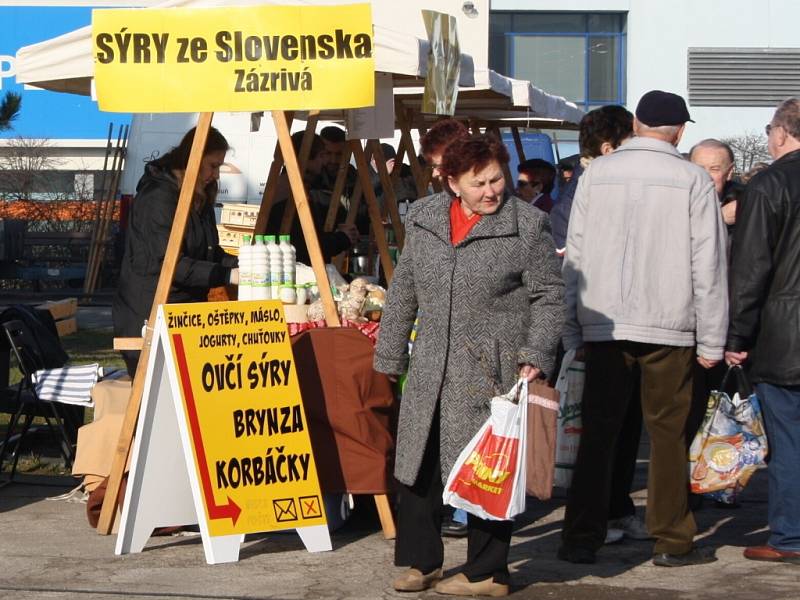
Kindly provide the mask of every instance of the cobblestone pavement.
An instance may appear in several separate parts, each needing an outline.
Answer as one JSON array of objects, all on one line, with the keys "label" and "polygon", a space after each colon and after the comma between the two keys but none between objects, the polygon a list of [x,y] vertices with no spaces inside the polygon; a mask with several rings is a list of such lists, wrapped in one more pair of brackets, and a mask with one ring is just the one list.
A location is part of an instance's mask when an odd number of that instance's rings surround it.
[{"label": "cobblestone pavement", "polygon": [[[45,499],[64,489],[15,483],[0,490],[0,598],[29,599],[207,598],[350,599],[438,598],[435,593],[403,594],[392,591],[388,584],[396,570],[392,565],[393,545],[382,537],[368,497],[360,498],[358,514],[333,537],[334,552],[308,554],[294,533],[247,536],[238,564],[206,566],[199,537],[153,538],[142,554],[114,556],[115,536],[100,536],[87,526],[83,504]],[[742,559],[743,546],[765,542],[766,476],[760,472],[743,495],[741,509],[723,510],[709,504],[697,514],[700,543],[716,547],[719,561],[710,565],[672,569],[654,567],[649,561],[651,542],[627,542],[602,548],[596,565],[574,565],[554,559],[563,515],[563,500],[531,503],[515,532],[510,559],[515,587],[512,596],[521,599],[598,600],[752,599],[800,599],[800,566],[753,562]],[[454,572],[467,553],[464,539],[445,539],[446,568]],[[641,460],[635,495],[637,504],[644,504],[643,480],[646,464]]]}]

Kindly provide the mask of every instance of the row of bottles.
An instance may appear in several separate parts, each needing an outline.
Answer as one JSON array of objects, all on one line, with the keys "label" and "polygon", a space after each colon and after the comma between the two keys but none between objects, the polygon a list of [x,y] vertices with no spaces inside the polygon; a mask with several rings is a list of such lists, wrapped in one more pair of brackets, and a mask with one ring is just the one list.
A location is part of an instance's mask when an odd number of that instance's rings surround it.
[{"label": "row of bottles", "polygon": [[254,244],[251,236],[245,235],[239,250],[239,279],[238,300],[260,300],[279,299],[285,304],[296,304],[295,282],[296,278],[296,250],[290,242],[290,235],[281,235],[277,237],[273,235],[256,235]]}]

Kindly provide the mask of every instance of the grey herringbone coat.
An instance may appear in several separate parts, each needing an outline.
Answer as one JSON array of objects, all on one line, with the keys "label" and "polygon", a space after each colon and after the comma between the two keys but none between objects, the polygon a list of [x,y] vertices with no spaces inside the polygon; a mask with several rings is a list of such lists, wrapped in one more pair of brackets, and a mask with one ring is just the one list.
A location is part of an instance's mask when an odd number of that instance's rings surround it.
[{"label": "grey herringbone coat", "polygon": [[[550,374],[564,319],[563,287],[547,215],[516,198],[507,199],[494,215],[484,216],[457,247],[451,244],[449,213],[451,197],[444,192],[416,201],[406,217],[406,242],[388,294],[374,362],[376,371],[395,375],[408,371],[408,380],[400,407],[396,450],[395,477],[401,482],[412,486],[417,477],[436,408],[440,404],[440,456],[443,482],[463,448],[490,414],[490,398],[513,387],[521,363],[529,363]],[[420,316],[416,339],[409,365],[408,339],[419,308]]]}]

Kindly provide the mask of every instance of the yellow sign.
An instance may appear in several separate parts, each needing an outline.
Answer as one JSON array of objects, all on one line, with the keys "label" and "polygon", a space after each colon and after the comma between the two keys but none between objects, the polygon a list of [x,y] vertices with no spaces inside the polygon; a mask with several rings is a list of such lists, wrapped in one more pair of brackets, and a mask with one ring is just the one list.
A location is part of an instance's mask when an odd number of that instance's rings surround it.
[{"label": "yellow sign", "polygon": [[368,3],[337,6],[285,6],[261,5],[248,7],[94,10],[92,21],[93,52],[97,98],[100,110],[122,112],[189,112],[285,110],[355,108],[374,105],[374,69],[371,8]]},{"label": "yellow sign", "polygon": [[218,536],[320,525],[327,523],[282,305],[279,301],[216,303],[164,305],[164,312],[198,476],[210,534]]}]

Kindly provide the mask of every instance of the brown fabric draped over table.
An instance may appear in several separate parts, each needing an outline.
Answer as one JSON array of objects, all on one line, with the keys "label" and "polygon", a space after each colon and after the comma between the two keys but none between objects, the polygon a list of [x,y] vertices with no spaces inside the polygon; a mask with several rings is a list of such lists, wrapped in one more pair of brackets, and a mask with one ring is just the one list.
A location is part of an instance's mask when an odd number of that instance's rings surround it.
[{"label": "brown fabric draped over table", "polygon": [[372,367],[374,350],[370,339],[354,328],[325,328],[309,330],[291,338],[300,386],[308,421],[312,445],[323,492],[347,492],[359,494],[382,494],[392,490],[392,478],[394,438],[396,427],[396,407],[391,383],[385,375],[375,372]]}]

